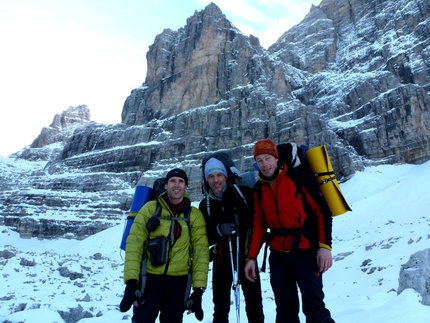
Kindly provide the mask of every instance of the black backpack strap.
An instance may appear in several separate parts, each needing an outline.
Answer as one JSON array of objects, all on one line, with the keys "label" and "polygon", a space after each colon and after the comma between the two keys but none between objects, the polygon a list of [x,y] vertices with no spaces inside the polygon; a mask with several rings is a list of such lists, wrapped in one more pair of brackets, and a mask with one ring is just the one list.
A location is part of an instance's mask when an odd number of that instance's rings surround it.
[{"label": "black backpack strap", "polygon": [[[266,268],[267,253],[270,241],[272,237],[268,231],[266,234],[264,251],[262,264],[261,269],[262,272],[265,272]],[[258,200],[261,206],[262,196],[262,185],[261,181],[257,181],[253,188],[256,193]],[[264,223],[266,215],[264,211],[264,209],[262,209]]]},{"label": "black backpack strap", "polygon": [[265,272],[266,270],[266,266],[267,252],[270,240],[271,240],[269,233],[267,233],[266,236],[266,240],[264,249],[263,260],[261,268],[261,272]]},{"label": "black backpack strap", "polygon": [[157,205],[156,210],[153,216],[160,217],[161,217],[161,214],[162,208],[161,204],[157,201]]},{"label": "black backpack strap", "polygon": [[261,188],[262,184],[261,181],[258,180],[255,184],[253,188],[254,192],[258,193],[257,194],[258,201],[259,201],[261,205],[262,190],[262,186]]},{"label": "black backpack strap", "polygon": [[[141,265],[141,267],[139,275],[139,281],[140,289],[136,291],[136,295],[140,298],[142,297],[145,289],[146,283],[146,274],[147,258],[143,257]],[[157,206],[155,212],[152,216],[160,218],[161,216],[162,207],[158,200],[157,201]]]},{"label": "black backpack strap", "polygon": [[322,185],[334,180],[336,180],[336,177],[334,171],[329,171],[331,172],[326,172],[316,173],[314,174],[315,178],[315,179],[320,176],[329,176],[329,177],[322,181],[317,182],[318,185]]},{"label": "black backpack strap", "polygon": [[210,198],[209,194],[210,193],[206,194],[206,203],[207,213],[209,217],[211,216],[210,207]]},{"label": "black backpack strap", "polygon": [[[192,267],[190,267],[188,275],[188,279],[184,297],[184,305],[186,308],[189,297],[191,291],[192,283]],[[190,216],[192,208],[190,204],[188,211],[185,215],[185,219],[183,218],[180,219],[185,220],[188,226],[189,232],[190,243],[190,247],[188,248],[191,248],[191,231]]]},{"label": "black backpack strap", "polygon": [[250,208],[250,207],[244,195],[241,190],[237,184],[229,184],[231,185],[236,196],[249,210]]}]

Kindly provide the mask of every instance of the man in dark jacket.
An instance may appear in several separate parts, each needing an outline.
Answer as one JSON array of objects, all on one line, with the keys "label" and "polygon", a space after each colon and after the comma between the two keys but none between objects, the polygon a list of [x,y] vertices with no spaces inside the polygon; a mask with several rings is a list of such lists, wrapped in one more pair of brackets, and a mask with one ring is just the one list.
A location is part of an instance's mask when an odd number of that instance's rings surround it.
[{"label": "man in dark jacket", "polygon": [[[208,196],[200,202],[199,208],[202,212],[206,222],[209,245],[213,245],[213,256],[212,283],[214,308],[213,323],[227,323],[231,304],[230,299],[233,277],[229,245],[229,239],[231,240],[234,266],[236,266],[236,234],[239,234],[239,268],[234,268],[242,276],[249,242],[248,239],[252,223],[253,207],[253,192],[251,188],[243,186],[238,187],[247,201],[244,201],[232,185],[227,183],[227,171],[222,162],[215,158],[210,158],[204,166],[204,176],[210,187]],[[246,304],[247,322],[258,323],[264,322],[264,318],[260,282],[253,283],[245,279],[240,280]]]},{"label": "man in dark jacket", "polygon": [[297,170],[288,170],[284,163],[278,163],[279,158],[276,146],[270,139],[263,139],[256,143],[253,150],[254,157],[260,170],[259,181],[256,185],[254,222],[252,236],[252,240],[245,267],[245,276],[251,281],[256,281],[258,270],[255,262],[260,249],[265,241],[267,228],[271,230],[270,251],[269,261],[270,267],[270,278],[276,304],[276,323],[290,322],[299,323],[299,302],[297,284],[300,289],[302,298],[303,308],[307,323],[335,323],[323,302],[324,294],[322,288],[322,274],[332,266],[331,241],[332,219],[330,210],[327,205],[314,180],[305,173]]},{"label": "man in dark jacket", "polygon": [[[209,261],[209,249],[204,218],[199,210],[192,206],[186,191],[188,184],[187,174],[182,169],[172,169],[166,176],[165,192],[158,197],[158,201],[151,201],[145,204],[138,213],[131,228],[127,239],[124,268],[124,281],[126,285],[124,296],[119,308],[123,312],[128,311],[133,304],[132,323],[154,323],[158,315],[160,323],[182,323],[185,306],[184,301],[189,297],[188,285],[190,269],[192,274],[192,286],[194,290],[187,302],[189,313],[195,312],[196,318],[201,321],[203,317],[201,302],[203,292],[206,287]],[[139,295],[142,282],[145,283],[143,295]],[[161,214],[157,215],[157,205],[161,205]],[[141,269],[145,276],[140,275]]]}]

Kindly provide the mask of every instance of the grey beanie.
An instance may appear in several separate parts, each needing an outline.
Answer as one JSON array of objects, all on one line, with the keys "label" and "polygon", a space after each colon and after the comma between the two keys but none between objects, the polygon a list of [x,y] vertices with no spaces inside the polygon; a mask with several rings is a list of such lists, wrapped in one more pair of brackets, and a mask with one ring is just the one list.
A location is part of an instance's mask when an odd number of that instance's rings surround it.
[{"label": "grey beanie", "polygon": [[226,178],[228,177],[226,169],[223,163],[217,159],[215,158],[211,158],[206,162],[204,172],[206,181],[207,181],[209,176],[214,173],[222,173]]}]

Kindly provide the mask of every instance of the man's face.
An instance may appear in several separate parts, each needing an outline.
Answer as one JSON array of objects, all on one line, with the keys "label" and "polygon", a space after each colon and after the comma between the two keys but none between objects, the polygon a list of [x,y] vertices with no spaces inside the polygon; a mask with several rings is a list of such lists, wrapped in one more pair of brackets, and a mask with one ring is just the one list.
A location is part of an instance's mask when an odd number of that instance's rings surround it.
[{"label": "man's face", "polygon": [[212,191],[215,196],[219,197],[223,188],[226,183],[226,177],[220,172],[215,172],[208,176],[208,183]]},{"label": "man's face", "polygon": [[165,189],[166,189],[169,200],[173,203],[176,204],[182,201],[184,195],[186,191],[187,187],[185,184],[185,180],[180,177],[171,177],[165,185]]},{"label": "man's face", "polygon": [[271,155],[267,154],[262,154],[257,156],[255,160],[256,160],[258,167],[262,174],[267,177],[272,177],[276,170],[278,165],[277,166],[278,159],[277,159]]}]

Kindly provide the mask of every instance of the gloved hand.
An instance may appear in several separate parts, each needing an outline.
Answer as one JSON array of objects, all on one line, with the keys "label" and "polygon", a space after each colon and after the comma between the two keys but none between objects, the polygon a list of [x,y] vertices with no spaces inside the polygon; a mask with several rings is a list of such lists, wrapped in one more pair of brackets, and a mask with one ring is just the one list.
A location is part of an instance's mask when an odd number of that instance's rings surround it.
[{"label": "gloved hand", "polygon": [[151,217],[150,217],[146,225],[147,230],[150,232],[155,231],[158,226],[160,225],[160,221],[158,217],[154,216],[153,216]]},{"label": "gloved hand", "polygon": [[187,307],[190,311],[195,313],[195,318],[196,316],[197,320],[202,321],[204,316],[204,313],[202,309],[202,300],[203,290],[200,288],[195,288],[189,298],[187,302]]},{"label": "gloved hand", "polygon": [[138,300],[138,297],[136,296],[136,292],[138,288],[138,285],[136,280],[130,280],[126,282],[126,285],[123,298],[121,301],[120,306],[120,311],[122,312],[126,312],[130,309],[134,302],[134,301]]},{"label": "gloved hand", "polygon": [[217,231],[220,236],[228,236],[236,233],[236,227],[234,223],[219,223],[217,226]]}]

